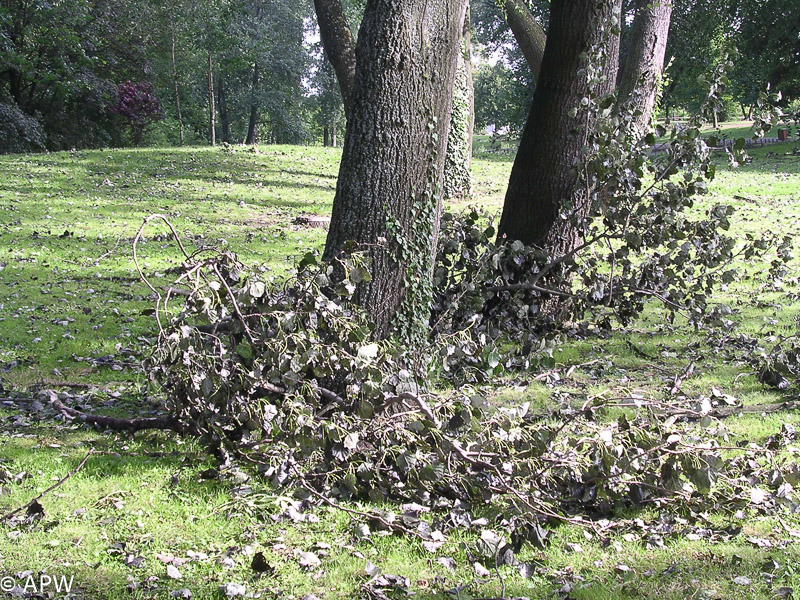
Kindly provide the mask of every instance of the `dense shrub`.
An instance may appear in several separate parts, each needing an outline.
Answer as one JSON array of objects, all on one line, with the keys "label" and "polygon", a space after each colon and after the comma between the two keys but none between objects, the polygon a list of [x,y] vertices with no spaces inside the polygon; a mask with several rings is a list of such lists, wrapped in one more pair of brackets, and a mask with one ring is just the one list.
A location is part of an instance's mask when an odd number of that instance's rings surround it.
[{"label": "dense shrub", "polygon": [[0,102],[0,153],[15,153],[42,150],[45,145],[45,134],[41,123],[34,117],[26,114],[18,108],[15,104]]}]

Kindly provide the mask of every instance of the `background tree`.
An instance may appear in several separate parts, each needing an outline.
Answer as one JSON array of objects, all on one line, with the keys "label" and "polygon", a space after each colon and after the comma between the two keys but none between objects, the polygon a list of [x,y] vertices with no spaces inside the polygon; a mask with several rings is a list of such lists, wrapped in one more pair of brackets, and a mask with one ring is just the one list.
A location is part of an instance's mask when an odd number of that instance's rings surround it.
[{"label": "background tree", "polygon": [[323,145],[337,147],[339,131],[344,131],[345,114],[343,101],[332,65],[325,55],[321,47],[317,55],[316,70],[314,81],[316,89],[317,111],[317,121],[323,132]]},{"label": "background tree", "polygon": [[138,146],[141,142],[146,127],[160,117],[161,111],[161,104],[158,98],[154,95],[152,84],[144,82],[136,83],[126,81],[119,85],[117,92],[117,102],[111,107],[111,111],[123,118],[129,127],[134,144]]},{"label": "background tree", "polygon": [[769,84],[772,90],[781,92],[784,104],[800,97],[800,3],[787,0],[769,0],[761,2],[751,1],[736,3],[737,18],[735,22],[739,24],[734,33],[734,42],[738,52],[736,63],[731,75],[735,100],[745,107],[753,107],[765,85]]},{"label": "background tree", "polygon": [[719,62],[726,53],[731,42],[730,25],[733,19],[732,9],[728,0],[674,0],[674,7],[666,53],[666,61],[669,66],[667,72],[667,84],[663,91],[662,105],[668,113],[673,109],[682,109],[694,112],[698,109],[704,96],[704,90],[699,78],[712,70],[713,66]]},{"label": "background tree", "polygon": [[[642,133],[646,131],[655,105],[662,72],[672,11],[672,0],[663,0],[655,2],[651,0],[636,0],[635,8],[636,12],[630,36],[630,44],[627,50],[624,67],[621,74],[618,94],[620,102],[633,101],[638,107],[637,126]],[[620,56],[613,49],[611,56]]]},{"label": "background tree", "polygon": [[144,50],[148,43],[147,32],[137,31],[136,24],[149,18],[149,7],[124,2],[68,0],[54,3],[41,0],[11,0],[0,5],[0,101],[14,107],[3,114],[11,115],[18,111],[37,121],[45,133],[47,147],[56,149],[75,146],[108,144],[121,141],[121,130],[115,126],[113,114],[106,108],[116,95],[117,83],[126,80],[145,81],[149,78],[145,68]]},{"label": "background tree", "polygon": [[482,130],[494,125],[498,130],[506,129],[513,133],[520,132],[530,109],[534,86],[528,69],[514,69],[507,66],[502,60],[492,64],[484,62],[476,69],[474,79],[475,109],[475,125],[477,129]]}]

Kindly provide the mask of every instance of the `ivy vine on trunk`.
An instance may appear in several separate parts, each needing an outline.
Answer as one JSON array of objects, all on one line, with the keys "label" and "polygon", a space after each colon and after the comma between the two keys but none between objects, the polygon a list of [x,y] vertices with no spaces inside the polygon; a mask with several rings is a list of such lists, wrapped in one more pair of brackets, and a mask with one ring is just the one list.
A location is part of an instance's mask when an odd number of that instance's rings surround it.
[{"label": "ivy vine on trunk", "polygon": [[324,258],[333,262],[353,243],[365,250],[371,264],[372,280],[359,283],[355,298],[374,318],[376,336],[385,337],[395,331],[405,338],[421,337],[430,305],[430,284],[441,203],[441,188],[455,75],[466,5],[466,0],[370,0],[367,4],[356,47],[356,71],[342,159]]}]

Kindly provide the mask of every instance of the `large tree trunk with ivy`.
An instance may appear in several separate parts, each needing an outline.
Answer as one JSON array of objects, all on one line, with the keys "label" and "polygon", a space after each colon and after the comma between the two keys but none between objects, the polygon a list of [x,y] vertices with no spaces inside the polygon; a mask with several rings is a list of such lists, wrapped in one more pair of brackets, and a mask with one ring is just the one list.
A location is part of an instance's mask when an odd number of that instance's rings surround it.
[{"label": "large tree trunk with ivy", "polygon": [[[472,190],[471,166],[474,119],[474,94],[471,58],[470,22],[468,13],[464,20],[461,45],[455,85],[443,189],[446,199],[470,197]],[[348,25],[341,0],[315,0],[314,4],[325,54],[333,68],[342,96],[346,118],[349,118],[353,95],[357,60],[352,34]],[[333,136],[333,146],[337,144]]]},{"label": "large tree trunk with ivy", "polygon": [[617,84],[620,74],[620,55],[623,0],[612,0],[612,13],[611,17],[612,23],[608,23],[608,31],[605,49],[605,79],[598,92],[602,95],[613,93],[617,88]]},{"label": "large tree trunk with ivy", "polygon": [[660,77],[662,72],[672,11],[672,0],[655,1],[651,0],[636,0],[636,13],[633,24],[630,47],[628,51],[619,87],[619,101],[633,100],[637,106],[636,123],[640,132],[644,132],[648,125],[656,102]]},{"label": "large tree trunk with ivy", "polygon": [[498,232],[499,239],[520,240],[525,243],[539,245],[556,255],[568,253],[578,242],[572,220],[561,218],[561,214],[568,210],[574,215],[588,215],[588,199],[575,193],[577,179],[574,167],[581,154],[592,116],[579,110],[582,99],[590,94],[590,86],[585,69],[588,51],[603,40],[612,17],[616,0],[554,0],[551,7],[548,37],[530,114],[524,128],[510,178]]},{"label": "large tree trunk with ivy", "polygon": [[356,47],[357,66],[343,152],[324,258],[331,261],[353,241],[361,247],[371,262],[372,281],[357,284],[356,299],[373,316],[377,338],[396,333],[410,338],[421,331],[428,317],[432,261],[438,230],[442,179],[457,59],[467,0],[368,0]]},{"label": "large tree trunk with ivy", "polygon": [[[506,17],[506,21],[523,55],[535,82],[539,75],[547,39],[547,35],[542,26],[523,0],[505,0],[503,6]],[[615,33],[609,38],[607,72],[612,73],[619,73],[620,41],[619,33]],[[622,15],[622,0],[614,0],[613,14],[616,19],[617,27],[621,27]],[[608,91],[612,91],[615,85],[615,81],[611,77],[607,81],[609,85]]]},{"label": "large tree trunk with ivy", "polygon": [[471,160],[472,156],[472,143],[474,127],[474,93],[471,58],[471,47],[469,9],[467,9],[462,34],[461,48],[458,59],[454,89],[444,177],[443,190],[445,199],[468,198],[472,192]]}]

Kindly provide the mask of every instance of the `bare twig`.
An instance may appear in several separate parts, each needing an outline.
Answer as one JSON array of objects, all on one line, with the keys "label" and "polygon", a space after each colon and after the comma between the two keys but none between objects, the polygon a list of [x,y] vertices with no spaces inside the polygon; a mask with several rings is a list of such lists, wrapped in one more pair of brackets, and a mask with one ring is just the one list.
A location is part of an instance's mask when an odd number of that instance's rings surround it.
[{"label": "bare twig", "polygon": [[234,309],[242,325],[244,332],[247,337],[250,344],[255,345],[255,341],[243,315],[240,310],[239,305],[232,290],[225,279],[219,271],[216,265],[212,265],[213,270],[226,290],[231,301]]},{"label": "bare twig", "polygon": [[91,449],[75,468],[60,480],[46,489],[34,498],[24,505],[3,516],[0,521],[6,521],[37,502],[47,494],[65,483],[81,470],[88,460],[94,453],[94,449]]},{"label": "bare twig", "polygon": [[402,531],[402,532],[426,541],[429,540],[419,532],[410,529],[398,523],[388,521],[378,514],[361,511],[342,506],[314,489],[313,487],[308,484],[302,474],[292,465],[291,467],[297,478],[298,483],[306,490],[314,496],[326,504],[336,509],[352,515],[380,522],[385,527],[390,530]]},{"label": "bare twig", "polygon": [[390,399],[389,402],[396,400],[407,400],[413,402],[428,419],[433,422],[436,428],[440,429],[440,422],[433,413],[429,405],[424,400],[409,392],[405,392],[400,394],[395,398]]},{"label": "bare twig", "polygon": [[676,395],[680,389],[682,384],[684,380],[688,378],[693,374],[695,367],[694,361],[691,361],[684,369],[680,374],[676,375],[674,381],[673,385],[670,390],[670,395]]},{"label": "bare twig", "polygon": [[121,241],[122,237],[121,236],[117,238],[116,242],[112,248],[100,256],[92,262],[93,266],[97,266],[103,260],[115,252],[119,245]]}]

